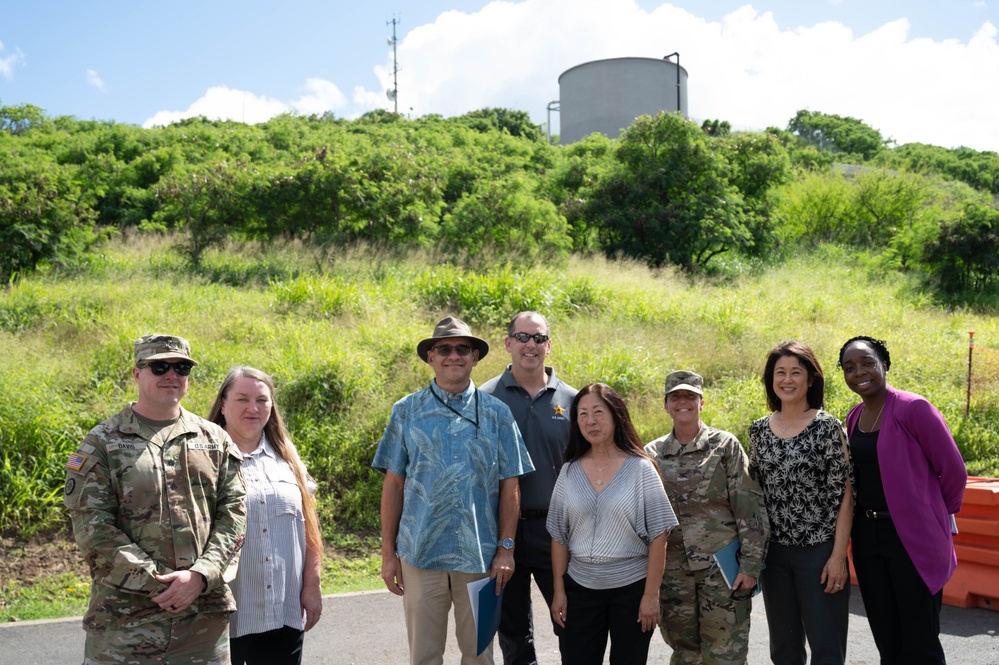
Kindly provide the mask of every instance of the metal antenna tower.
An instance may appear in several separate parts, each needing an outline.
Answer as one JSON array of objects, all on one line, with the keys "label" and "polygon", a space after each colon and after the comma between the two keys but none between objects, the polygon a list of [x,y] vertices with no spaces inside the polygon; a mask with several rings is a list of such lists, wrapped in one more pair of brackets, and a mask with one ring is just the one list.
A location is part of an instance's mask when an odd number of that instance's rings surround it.
[{"label": "metal antenna tower", "polygon": [[387,21],[386,25],[392,25],[392,36],[387,40],[389,45],[393,47],[393,88],[386,92],[388,99],[394,102],[394,112],[398,115],[398,85],[397,76],[398,72],[397,49],[396,27],[400,20],[394,16],[391,21]]}]

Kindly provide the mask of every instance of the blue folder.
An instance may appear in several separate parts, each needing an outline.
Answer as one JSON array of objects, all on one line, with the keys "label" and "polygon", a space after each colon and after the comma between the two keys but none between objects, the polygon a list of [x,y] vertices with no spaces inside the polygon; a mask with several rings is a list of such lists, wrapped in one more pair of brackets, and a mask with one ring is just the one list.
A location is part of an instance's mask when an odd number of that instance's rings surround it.
[{"label": "blue folder", "polygon": [[[736,540],[720,550],[714,553],[713,557],[717,567],[729,588],[733,588],[740,570],[741,548],[741,542]],[[755,595],[761,591],[761,585],[758,579],[756,587],[751,594]]]},{"label": "blue folder", "polygon": [[468,584],[468,588],[477,635],[477,655],[481,654],[491,643],[498,629],[501,617],[502,593],[496,596],[496,578],[485,578]]}]

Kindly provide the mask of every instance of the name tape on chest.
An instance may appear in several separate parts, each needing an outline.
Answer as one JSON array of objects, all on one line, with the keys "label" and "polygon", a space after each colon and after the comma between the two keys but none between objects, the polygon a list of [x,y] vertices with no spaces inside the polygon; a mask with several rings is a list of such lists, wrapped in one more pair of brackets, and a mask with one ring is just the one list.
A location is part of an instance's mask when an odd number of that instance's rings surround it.
[{"label": "name tape on chest", "polygon": [[222,446],[221,442],[202,441],[194,440],[188,442],[187,445],[188,449],[195,450],[218,451],[222,451]]},{"label": "name tape on chest", "polygon": [[144,443],[137,444],[133,442],[108,442],[106,445],[106,450],[109,451],[123,450],[127,451],[136,450],[142,450],[146,447]]}]

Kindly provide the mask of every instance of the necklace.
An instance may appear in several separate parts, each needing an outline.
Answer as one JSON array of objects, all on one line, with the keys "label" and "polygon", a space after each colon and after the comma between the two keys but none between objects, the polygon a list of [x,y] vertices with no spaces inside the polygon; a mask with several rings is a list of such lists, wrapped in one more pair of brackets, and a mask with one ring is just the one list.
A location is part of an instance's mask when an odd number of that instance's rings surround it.
[{"label": "necklace", "polygon": [[594,475],[599,476],[595,479],[595,483],[598,487],[602,487],[605,483],[603,476],[608,472],[609,468],[613,463],[613,461],[609,460],[599,465],[595,460],[591,460],[593,465],[592,470]]},{"label": "necklace", "polygon": [[784,424],[784,420],[782,415],[782,411],[778,411],[778,417],[780,425],[782,435],[786,433],[788,426]]},{"label": "necklace", "polygon": [[860,424],[861,419],[866,412],[866,405],[863,407],[861,415],[858,419],[857,425],[858,429],[862,432],[867,433],[873,432],[878,425],[885,405],[885,403],[883,402],[877,414],[876,418],[874,422],[871,426],[869,430],[864,431]]},{"label": "necklace", "polygon": [[796,418],[792,420],[790,424],[785,424],[782,413],[782,411],[778,411],[777,413],[781,431],[781,435],[785,435],[787,431],[792,425],[800,420],[800,418]]},{"label": "necklace", "polygon": [[785,438],[786,432],[796,424],[802,421],[803,415],[806,419],[806,426],[810,419],[808,416],[808,409],[799,416],[789,421],[789,423],[785,424],[782,411],[777,411],[776,413],[779,423],[780,434],[781,438]]}]

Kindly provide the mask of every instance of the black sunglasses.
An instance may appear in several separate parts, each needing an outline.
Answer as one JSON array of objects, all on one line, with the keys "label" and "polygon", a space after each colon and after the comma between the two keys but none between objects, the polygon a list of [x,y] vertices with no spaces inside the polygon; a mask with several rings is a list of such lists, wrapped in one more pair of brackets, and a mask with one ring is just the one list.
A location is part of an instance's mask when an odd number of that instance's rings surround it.
[{"label": "black sunglasses", "polygon": [[513,334],[509,336],[521,343],[526,343],[533,338],[536,344],[543,344],[551,338],[548,335],[540,333],[534,334],[533,335],[526,333],[521,332]]},{"label": "black sunglasses", "polygon": [[461,344],[454,346],[446,344],[440,344],[435,346],[434,346],[432,350],[443,357],[449,357],[454,350],[461,357],[467,356],[473,351],[473,346]]},{"label": "black sunglasses", "polygon": [[165,361],[140,362],[136,366],[139,368],[148,367],[154,376],[163,376],[172,368],[178,376],[188,376],[195,365],[188,361],[178,361],[173,363]]}]

